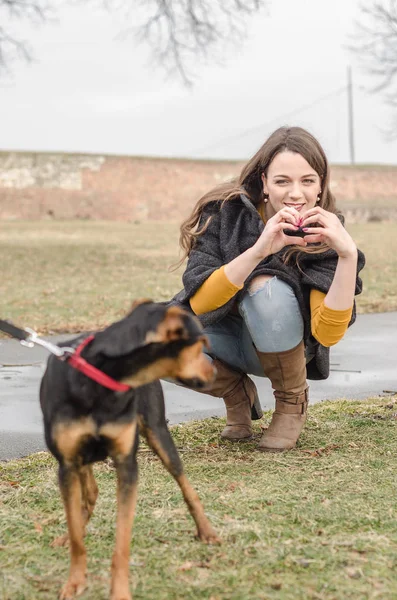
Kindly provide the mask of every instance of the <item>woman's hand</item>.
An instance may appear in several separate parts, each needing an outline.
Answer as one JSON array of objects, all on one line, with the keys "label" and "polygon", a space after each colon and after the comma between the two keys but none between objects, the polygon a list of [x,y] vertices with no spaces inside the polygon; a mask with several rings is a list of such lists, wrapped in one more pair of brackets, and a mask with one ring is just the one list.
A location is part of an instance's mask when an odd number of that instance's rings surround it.
[{"label": "woman's hand", "polygon": [[349,258],[353,256],[357,256],[357,248],[355,243],[340,221],[337,215],[317,206],[307,211],[302,218],[301,228],[305,231],[306,235],[303,240],[308,243],[316,243],[318,242],[325,243],[331,248],[335,250],[340,258]]},{"label": "woman's hand", "polygon": [[301,216],[297,210],[291,207],[286,207],[278,212],[268,220],[262,233],[252,248],[257,256],[261,260],[272,254],[277,252],[288,245],[292,245],[307,246],[307,241],[300,237],[292,237],[285,234],[284,230],[296,231],[301,220]]}]

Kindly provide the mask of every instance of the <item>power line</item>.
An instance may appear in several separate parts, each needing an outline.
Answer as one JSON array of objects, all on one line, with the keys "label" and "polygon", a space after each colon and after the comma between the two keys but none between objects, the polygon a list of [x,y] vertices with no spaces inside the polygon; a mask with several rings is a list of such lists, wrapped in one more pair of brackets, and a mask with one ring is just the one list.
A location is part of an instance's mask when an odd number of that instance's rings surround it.
[{"label": "power line", "polygon": [[260,124],[245,130],[242,132],[226,138],[223,138],[212,144],[195,151],[192,155],[198,154],[228,142],[236,140],[258,131],[258,129],[265,128],[277,122],[284,121],[295,115],[307,110],[331,97],[336,96],[347,90],[347,86],[345,84],[344,86],[318,98],[310,103],[302,106],[295,110],[275,118],[268,122]]}]

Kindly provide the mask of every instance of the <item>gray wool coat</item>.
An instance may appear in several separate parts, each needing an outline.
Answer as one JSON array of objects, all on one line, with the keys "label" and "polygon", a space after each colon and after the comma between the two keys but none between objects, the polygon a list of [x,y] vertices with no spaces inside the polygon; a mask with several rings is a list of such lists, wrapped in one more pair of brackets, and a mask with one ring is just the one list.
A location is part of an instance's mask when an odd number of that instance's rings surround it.
[{"label": "gray wool coat", "polygon": [[[205,206],[200,222],[200,226],[206,222],[209,215],[213,216],[206,232],[197,238],[194,247],[189,256],[183,279],[184,288],[171,300],[171,304],[178,304],[191,311],[189,300],[212,273],[244,252],[254,244],[264,229],[264,224],[256,208],[246,196],[242,195],[238,198],[228,201],[221,207],[221,202],[211,202]],[[298,301],[304,322],[304,338],[306,347],[310,349],[310,356],[314,355],[307,365],[307,379],[326,379],[329,375],[330,362],[329,349],[318,343],[311,334],[310,292],[313,288],[327,293],[333,280],[338,258],[336,252],[331,249],[319,254],[301,254],[299,260],[300,269],[295,264],[284,265],[283,256],[288,247],[279,252],[271,255],[259,263],[246,280],[243,289],[220,308],[198,316],[204,327],[221,320],[244,295],[251,280],[259,275],[266,274],[277,276],[291,286]],[[362,293],[362,283],[358,275],[365,263],[364,254],[359,250],[355,294]],[[349,327],[356,319],[355,303]]]}]

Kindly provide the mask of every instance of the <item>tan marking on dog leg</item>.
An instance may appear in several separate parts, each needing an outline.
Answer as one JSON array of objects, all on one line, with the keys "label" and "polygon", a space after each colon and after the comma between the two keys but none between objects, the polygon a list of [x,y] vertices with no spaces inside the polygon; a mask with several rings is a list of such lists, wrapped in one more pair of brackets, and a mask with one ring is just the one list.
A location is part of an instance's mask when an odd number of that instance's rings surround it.
[{"label": "tan marking on dog leg", "polygon": [[177,482],[182,492],[185,501],[197,527],[197,537],[202,541],[209,543],[220,543],[220,540],[204,512],[203,506],[196,492],[184,474],[176,475],[172,470],[170,457],[158,439],[149,428],[145,428],[144,433],[150,446],[157,454],[167,469],[173,476]]},{"label": "tan marking on dog leg", "polygon": [[50,543],[50,547],[56,548],[57,547],[68,547],[69,545],[69,534],[67,533],[57,537]]},{"label": "tan marking on dog leg", "polygon": [[100,435],[110,439],[112,443],[112,447],[110,452],[112,456],[126,456],[130,454],[134,443],[137,430],[137,419],[127,423],[108,423],[102,426],[99,430]]},{"label": "tan marking on dog leg", "polygon": [[117,503],[116,540],[112,561],[111,600],[133,600],[129,590],[129,564],[131,535],[136,506],[137,496],[137,482],[132,483],[127,490],[125,489],[118,478]]},{"label": "tan marking on dog leg", "polygon": [[60,600],[69,600],[82,593],[86,586],[86,552],[83,540],[84,525],[81,507],[82,498],[80,478],[77,471],[73,470],[68,473],[68,480],[66,484],[61,484],[61,491],[64,503],[68,528],[70,544],[70,568],[68,580],[63,587],[60,596]]},{"label": "tan marking on dog leg", "polygon": [[89,521],[94,510],[98,494],[98,489],[91,465],[86,465],[80,468],[79,473],[82,491],[82,510],[84,526],[84,534],[86,533],[85,528]]},{"label": "tan marking on dog leg", "polygon": [[96,435],[96,427],[92,417],[85,417],[78,420],[56,424],[52,432],[52,437],[56,444],[59,451],[62,455],[66,463],[73,461],[84,438],[90,437]]},{"label": "tan marking on dog leg", "polygon": [[197,537],[202,541],[208,543],[220,543],[220,540],[205,514],[203,506],[196,492],[190,483],[185,474],[181,474],[175,478],[181,489],[185,501],[197,527]]},{"label": "tan marking on dog leg", "polygon": [[101,435],[111,440],[110,454],[115,461],[118,476],[117,497],[117,507],[116,540],[112,563],[111,600],[131,600],[128,581],[129,571],[129,557],[132,526],[135,512],[137,492],[137,480],[125,485],[125,474],[123,470],[129,468],[129,463],[125,461],[132,451],[137,433],[137,419],[127,423],[109,423],[102,426],[99,431]]},{"label": "tan marking on dog leg", "polygon": [[[84,529],[83,534],[85,537],[86,531],[86,526],[90,519],[94,509],[98,494],[98,488],[94,477],[93,470],[91,465],[87,465],[80,468],[78,472],[80,478],[82,497],[82,506],[81,506],[83,521],[83,525]],[[67,533],[54,539],[49,546],[54,547],[62,547],[69,546],[69,534]]]},{"label": "tan marking on dog leg", "polygon": [[[62,456],[66,465],[72,464],[78,453],[81,444],[84,439],[95,434],[95,424],[91,418],[87,417],[78,420],[56,424],[53,429],[52,434],[53,439],[57,446],[58,450]],[[67,533],[56,538],[51,542],[51,547],[62,547],[70,545],[69,534]],[[83,509],[80,505],[80,513]]]},{"label": "tan marking on dog leg", "polygon": [[163,446],[157,437],[149,427],[143,426],[142,431],[149,445],[158,456],[168,471],[172,473],[172,465],[171,460],[168,454],[164,449]]}]

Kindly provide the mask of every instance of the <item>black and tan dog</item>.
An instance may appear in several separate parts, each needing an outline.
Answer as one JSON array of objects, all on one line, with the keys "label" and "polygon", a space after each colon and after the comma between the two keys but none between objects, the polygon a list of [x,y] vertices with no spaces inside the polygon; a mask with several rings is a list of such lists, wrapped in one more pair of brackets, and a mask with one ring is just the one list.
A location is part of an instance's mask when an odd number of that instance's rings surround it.
[{"label": "black and tan dog", "polygon": [[[59,463],[59,484],[66,512],[71,561],[69,577],[60,594],[62,600],[70,599],[82,592],[86,583],[86,552],[83,540],[87,523],[94,509],[98,491],[91,464],[110,456],[114,461],[118,478],[116,539],[112,562],[111,600],[131,600],[128,581],[129,547],[136,502],[137,484],[137,455],[139,433],[144,435],[148,443],[180,486],[189,510],[197,526],[197,536],[206,543],[219,541],[205,514],[200,500],[184,474],[180,459],[166,424],[163,393],[158,378],[169,377],[199,389],[214,379],[215,371],[202,352],[207,343],[198,320],[176,307],[169,308],[146,300],[136,303],[128,316],[98,333],[82,352],[82,357],[113,379],[128,385],[131,389],[121,392],[105,388],[71,366],[51,356],[41,384],[40,401],[44,417],[45,435],[48,447]],[[80,336],[67,345],[77,347],[82,340]]]}]

